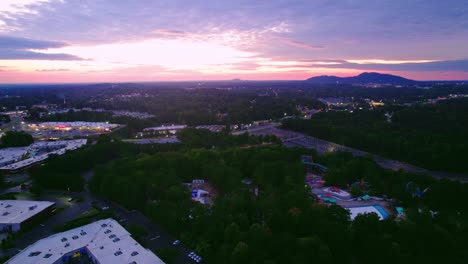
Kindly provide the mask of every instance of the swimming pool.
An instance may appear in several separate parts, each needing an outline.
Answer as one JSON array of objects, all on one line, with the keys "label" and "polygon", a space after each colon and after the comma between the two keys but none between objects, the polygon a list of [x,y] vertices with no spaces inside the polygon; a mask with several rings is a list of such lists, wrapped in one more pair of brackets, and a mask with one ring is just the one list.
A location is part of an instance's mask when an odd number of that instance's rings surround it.
[{"label": "swimming pool", "polygon": [[382,216],[383,219],[385,219],[389,216],[388,215],[384,209],[379,205],[374,205],[373,207],[377,209]]},{"label": "swimming pool", "polygon": [[389,216],[388,215],[384,209],[379,205],[370,205],[368,206],[361,206],[349,207],[345,207],[350,211],[351,215],[350,213],[351,220],[354,220],[355,217],[360,214],[371,213],[375,213],[378,215],[379,219],[383,220],[387,218]]}]

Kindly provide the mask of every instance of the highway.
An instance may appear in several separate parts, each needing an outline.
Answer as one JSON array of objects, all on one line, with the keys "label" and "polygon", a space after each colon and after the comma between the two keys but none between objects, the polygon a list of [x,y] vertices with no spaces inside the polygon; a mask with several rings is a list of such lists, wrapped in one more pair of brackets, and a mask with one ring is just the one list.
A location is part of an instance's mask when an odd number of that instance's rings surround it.
[{"label": "highway", "polygon": [[296,137],[284,139],[282,141],[285,146],[290,147],[295,147],[312,148],[316,150],[318,154],[322,154],[330,152],[343,151],[352,153],[355,156],[364,156],[372,158],[377,164],[383,168],[393,170],[395,171],[402,170],[412,173],[422,174],[426,174],[438,179],[446,178],[452,180],[463,182],[468,182],[468,175],[444,172],[432,171],[403,162],[386,158],[360,150],[344,146],[328,141],[295,132]]},{"label": "highway", "polygon": [[395,171],[402,170],[412,173],[422,174],[426,174],[438,179],[442,179],[444,178],[461,182],[468,182],[468,175],[447,172],[433,171],[403,162],[386,158],[361,150],[341,145],[328,141],[310,136],[301,133],[279,128],[277,124],[271,124],[273,125],[258,127],[254,130],[248,131],[251,135],[276,135],[282,142],[285,146],[290,147],[313,148],[321,155],[326,153],[340,151],[349,152],[356,156],[364,156],[372,158],[375,162],[383,168],[393,170]]}]

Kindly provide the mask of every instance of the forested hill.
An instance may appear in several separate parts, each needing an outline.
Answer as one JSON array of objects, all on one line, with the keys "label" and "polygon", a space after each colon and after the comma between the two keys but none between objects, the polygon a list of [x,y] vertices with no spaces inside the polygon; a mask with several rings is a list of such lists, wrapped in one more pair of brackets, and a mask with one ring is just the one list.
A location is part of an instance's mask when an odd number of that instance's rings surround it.
[{"label": "forested hill", "polygon": [[[465,159],[468,152],[468,105],[468,99],[446,101],[432,105],[426,105],[414,107],[388,107],[377,110],[363,110],[352,113],[344,112],[329,112],[317,114],[310,120],[289,119],[284,121],[283,126],[288,129],[303,132],[316,137],[328,140],[344,145],[360,149],[386,157],[403,161],[432,170],[468,173],[468,164]],[[385,113],[393,114],[391,120],[387,120]]]},{"label": "forested hill", "polygon": [[363,85],[372,83],[373,84],[380,84],[403,85],[413,85],[419,83],[416,81],[404,78],[399,76],[387,74],[383,74],[372,72],[365,72],[356,76],[348,77],[326,76],[319,76],[310,78],[306,81],[308,82],[322,84],[359,84]]}]

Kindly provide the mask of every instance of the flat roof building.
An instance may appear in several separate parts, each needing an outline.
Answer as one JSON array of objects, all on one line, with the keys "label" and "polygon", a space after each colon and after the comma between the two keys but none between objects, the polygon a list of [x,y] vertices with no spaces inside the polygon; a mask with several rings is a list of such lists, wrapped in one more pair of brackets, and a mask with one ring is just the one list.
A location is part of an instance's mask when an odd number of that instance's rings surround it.
[{"label": "flat roof building", "polygon": [[187,128],[187,126],[185,125],[172,125],[166,126],[162,125],[164,126],[152,127],[144,128],[143,131],[138,133],[138,136],[151,135],[166,135],[171,134],[173,135],[177,133],[177,131]]},{"label": "flat roof building", "polygon": [[91,122],[77,121],[72,122],[45,122],[34,124],[27,125],[32,129],[58,130],[69,130],[73,129],[88,130],[96,130],[109,131],[120,126],[117,124],[112,124],[105,122]]},{"label": "flat roof building", "polygon": [[175,131],[184,129],[188,126],[184,125],[169,125],[171,126],[167,126],[151,127],[143,129],[143,131],[151,132],[168,131]]},{"label": "flat roof building", "polygon": [[226,127],[225,125],[201,125],[194,127],[197,129],[206,129],[212,132],[219,132],[223,131]]},{"label": "flat roof building", "polygon": [[13,171],[18,170],[43,161],[47,159],[51,154],[62,155],[69,151],[73,151],[87,144],[87,139],[81,139],[77,140],[47,141],[42,141],[34,143],[27,147],[10,148],[0,149],[0,170]]},{"label": "flat roof building", "polygon": [[36,218],[48,212],[55,207],[55,203],[47,201],[37,201],[15,200],[0,200],[0,231],[5,231],[16,232],[20,230],[26,224],[32,221]]},{"label": "flat roof building", "polygon": [[2,167],[19,161],[22,160],[26,152],[28,151],[29,147],[11,147],[13,148],[8,148],[0,149],[0,167]]},{"label": "flat roof building", "polygon": [[97,221],[93,223],[47,237],[36,242],[25,249],[6,262],[6,264],[51,264],[64,263],[72,258],[84,257],[89,259],[91,263],[102,264],[163,264],[165,263],[151,251],[144,248],[131,237],[130,233],[126,230],[116,221],[112,219],[106,219]]}]

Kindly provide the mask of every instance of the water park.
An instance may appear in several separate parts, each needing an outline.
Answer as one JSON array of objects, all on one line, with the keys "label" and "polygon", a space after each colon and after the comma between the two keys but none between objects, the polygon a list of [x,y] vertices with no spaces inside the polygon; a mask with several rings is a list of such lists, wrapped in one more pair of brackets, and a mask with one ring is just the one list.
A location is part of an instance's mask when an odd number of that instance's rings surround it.
[{"label": "water park", "polygon": [[[305,177],[305,187],[310,188],[312,194],[319,202],[330,205],[338,205],[348,210],[349,209],[351,221],[360,214],[371,213],[375,213],[382,221],[391,215],[397,215],[397,217],[404,217],[404,209],[400,207],[396,207],[388,200],[380,197],[372,196],[368,194],[353,197],[349,191],[340,188],[336,186],[327,186],[326,182],[323,177],[328,172],[328,168],[323,165],[313,162],[311,156],[303,156],[302,159],[303,164],[307,167],[307,173]],[[366,183],[356,183],[361,185]]]}]

